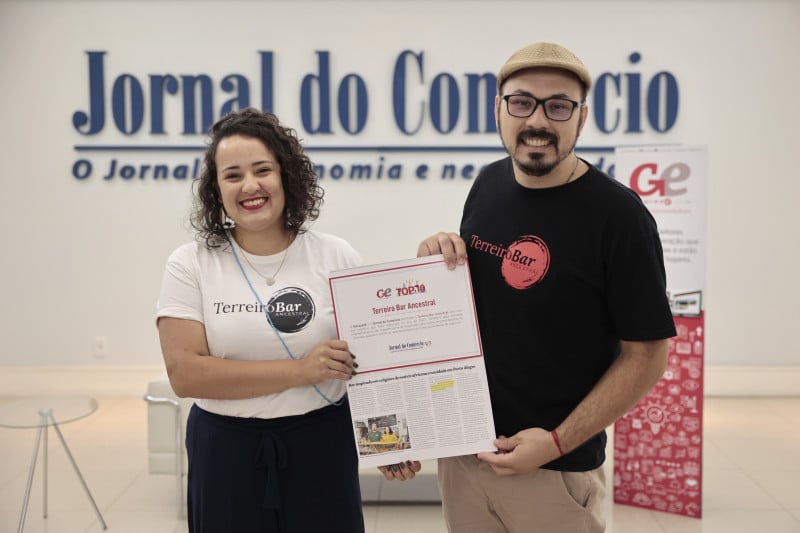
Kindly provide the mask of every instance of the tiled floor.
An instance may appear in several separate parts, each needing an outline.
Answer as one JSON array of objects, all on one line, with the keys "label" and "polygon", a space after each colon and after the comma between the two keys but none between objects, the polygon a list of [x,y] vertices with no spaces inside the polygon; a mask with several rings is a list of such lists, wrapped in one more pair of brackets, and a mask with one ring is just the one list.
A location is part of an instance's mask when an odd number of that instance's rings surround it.
[{"label": "tiled floor", "polygon": [[[705,405],[704,494],[704,517],[699,520],[623,506],[607,501],[608,533],[800,533],[800,398],[707,398]],[[98,397],[100,406],[97,412],[85,419],[63,425],[62,431],[107,523],[109,532],[152,533],[186,532],[186,523],[176,518],[174,477],[166,475],[149,475],[146,470],[146,404],[140,397]],[[102,529],[58,439],[51,430],[49,441],[49,517],[43,518],[43,488],[41,458],[37,465],[25,526],[26,532],[73,533],[98,532]],[[0,428],[0,533],[17,531],[36,430]],[[367,533],[438,533],[446,531],[439,507],[435,505],[417,506],[365,506]]]}]

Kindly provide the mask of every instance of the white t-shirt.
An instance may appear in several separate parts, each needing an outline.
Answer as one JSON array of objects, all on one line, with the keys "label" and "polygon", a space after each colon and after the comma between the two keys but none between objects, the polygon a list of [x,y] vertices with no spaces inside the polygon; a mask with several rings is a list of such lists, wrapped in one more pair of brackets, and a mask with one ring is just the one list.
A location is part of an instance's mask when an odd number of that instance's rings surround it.
[{"label": "white t-shirt", "polygon": [[[274,285],[268,286],[264,278],[254,271],[248,261],[265,275],[272,275],[279,267],[284,252],[269,256],[242,256],[243,250],[237,246],[236,251],[244,271],[269,314],[278,334],[271,327],[262,308],[236,262],[228,244],[210,250],[203,243],[193,242],[182,245],[168,258],[157,307],[157,317],[170,317],[198,321],[204,325],[210,354],[216,357],[243,360],[274,360],[291,358],[277,335],[283,339],[294,357],[299,359],[322,340],[337,338],[329,284],[330,271],[359,266],[362,258],[347,242],[336,236],[310,231],[298,235],[289,248]],[[329,405],[312,386],[290,388],[281,392],[255,398],[230,400],[196,399],[197,406],[218,414],[241,417],[273,418],[301,414]],[[343,397],[346,384],[340,380],[330,380],[316,386],[332,402]]]}]

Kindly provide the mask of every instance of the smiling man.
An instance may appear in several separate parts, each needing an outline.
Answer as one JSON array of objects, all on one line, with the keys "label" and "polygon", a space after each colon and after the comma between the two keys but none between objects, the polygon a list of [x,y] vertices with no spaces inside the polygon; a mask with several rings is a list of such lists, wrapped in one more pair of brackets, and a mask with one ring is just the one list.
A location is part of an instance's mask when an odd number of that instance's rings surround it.
[{"label": "smiling man", "polygon": [[[636,194],[576,155],[575,147],[589,112],[585,100],[592,83],[588,70],[573,52],[555,43],[536,43],[516,51],[498,71],[495,111],[500,137],[509,156],[487,166],[476,179],[464,205],[460,233],[437,233],[421,243],[417,255],[442,253],[450,266],[469,260],[497,434],[496,451],[439,460],[438,473],[445,516],[450,533],[597,533],[603,531],[605,428],[627,412],[660,379],[666,364],[668,341],[676,332],[668,303],[662,251],[656,223]],[[417,463],[409,476],[405,470],[384,470],[387,479],[413,477]]]}]

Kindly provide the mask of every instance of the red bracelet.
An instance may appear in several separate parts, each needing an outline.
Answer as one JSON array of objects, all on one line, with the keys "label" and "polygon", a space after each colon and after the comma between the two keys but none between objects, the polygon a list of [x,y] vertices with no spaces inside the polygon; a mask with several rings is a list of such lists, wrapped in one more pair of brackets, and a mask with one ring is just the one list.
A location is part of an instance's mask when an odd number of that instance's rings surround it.
[{"label": "red bracelet", "polygon": [[556,446],[560,454],[560,456],[564,456],[565,454],[561,447],[559,438],[557,433],[555,429],[550,432],[552,436]]}]

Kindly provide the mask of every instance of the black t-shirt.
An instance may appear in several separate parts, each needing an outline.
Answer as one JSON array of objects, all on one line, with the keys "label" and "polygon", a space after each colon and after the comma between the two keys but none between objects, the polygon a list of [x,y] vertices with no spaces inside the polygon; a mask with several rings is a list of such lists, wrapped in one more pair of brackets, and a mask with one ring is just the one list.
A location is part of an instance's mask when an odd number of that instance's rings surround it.
[{"label": "black t-shirt", "polygon": [[[515,181],[510,157],[490,164],[476,179],[466,201],[460,231],[467,247],[497,433],[508,437],[531,426],[550,430],[558,426],[587,394],[619,354],[619,340],[644,341],[668,338],[676,334],[666,294],[666,281],[662,251],[655,221],[635,192],[592,167],[581,178],[566,185],[544,189],[527,189]],[[568,471],[583,471],[599,467],[605,459],[606,432],[602,432],[577,449],[544,467]]]}]

